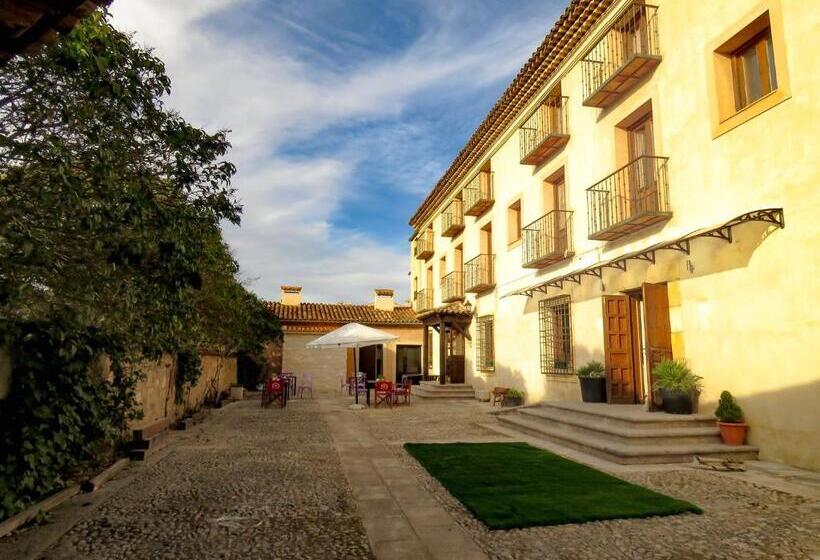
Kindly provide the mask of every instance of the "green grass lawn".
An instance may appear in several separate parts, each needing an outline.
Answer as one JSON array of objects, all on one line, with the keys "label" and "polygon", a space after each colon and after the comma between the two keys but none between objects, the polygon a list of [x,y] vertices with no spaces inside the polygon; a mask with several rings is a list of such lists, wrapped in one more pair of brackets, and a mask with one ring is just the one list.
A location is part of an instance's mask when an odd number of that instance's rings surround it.
[{"label": "green grass lawn", "polygon": [[688,512],[703,513],[699,508],[687,502],[671,498],[523,443],[486,443],[422,444],[406,443],[405,448],[469,510],[491,529],[505,529],[584,522],[599,520],[673,515]]}]

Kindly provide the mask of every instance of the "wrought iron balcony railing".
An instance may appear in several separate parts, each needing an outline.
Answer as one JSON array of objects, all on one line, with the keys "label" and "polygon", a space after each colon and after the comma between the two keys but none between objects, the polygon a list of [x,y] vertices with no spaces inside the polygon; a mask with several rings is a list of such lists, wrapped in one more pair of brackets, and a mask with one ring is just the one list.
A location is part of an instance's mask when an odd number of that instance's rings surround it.
[{"label": "wrought iron balcony railing", "polygon": [[659,64],[661,59],[658,36],[657,6],[635,2],[613,25],[582,61],[582,76],[584,95],[583,105],[593,107],[606,107],[616,101],[619,96],[630,89]]},{"label": "wrought iron balcony railing", "polygon": [[641,156],[587,189],[589,238],[596,240],[612,240],[670,218],[672,214],[669,202],[667,167],[668,157]]},{"label": "wrought iron balcony railing", "polygon": [[465,263],[464,280],[464,288],[465,292],[474,293],[480,293],[491,289],[495,286],[494,269],[494,255],[490,254],[481,254]]},{"label": "wrought iron balcony railing", "polygon": [[430,258],[434,253],[434,236],[432,230],[427,229],[417,237],[415,241],[414,254],[416,258],[425,260]]},{"label": "wrought iron balcony railing", "polygon": [[463,200],[464,214],[471,216],[479,216],[492,206],[494,201],[493,196],[493,173],[489,171],[480,171],[463,190],[462,194]]},{"label": "wrought iron balcony railing", "polygon": [[462,300],[464,297],[463,282],[463,271],[453,271],[442,278],[441,285],[442,303],[448,303]]},{"label": "wrought iron balcony railing", "polygon": [[567,115],[567,96],[553,96],[545,100],[519,130],[520,163],[527,165],[538,165],[546,161],[568,142],[569,137]]},{"label": "wrought iron balcony railing", "polygon": [[421,313],[433,309],[433,289],[424,289],[416,292],[414,296],[414,311],[417,313]]},{"label": "wrought iron balcony railing", "polygon": [[446,208],[442,214],[442,231],[441,235],[447,237],[454,237],[464,229],[464,221],[463,204],[461,199],[454,199]]},{"label": "wrought iron balcony railing", "polygon": [[523,237],[522,266],[526,268],[541,268],[562,260],[572,255],[572,211],[564,210],[555,210],[550,212],[523,228]]}]

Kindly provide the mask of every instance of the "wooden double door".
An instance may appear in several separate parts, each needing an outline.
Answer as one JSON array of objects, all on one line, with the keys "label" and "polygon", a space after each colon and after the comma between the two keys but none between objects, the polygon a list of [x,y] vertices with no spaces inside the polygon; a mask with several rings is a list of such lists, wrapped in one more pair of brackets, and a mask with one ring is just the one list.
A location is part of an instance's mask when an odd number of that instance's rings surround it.
[{"label": "wooden double door", "polygon": [[672,356],[667,284],[646,284],[638,289],[617,295],[607,295],[603,297],[603,312],[608,402],[615,404],[631,404],[644,402],[645,395],[651,400],[652,370],[657,363]]}]

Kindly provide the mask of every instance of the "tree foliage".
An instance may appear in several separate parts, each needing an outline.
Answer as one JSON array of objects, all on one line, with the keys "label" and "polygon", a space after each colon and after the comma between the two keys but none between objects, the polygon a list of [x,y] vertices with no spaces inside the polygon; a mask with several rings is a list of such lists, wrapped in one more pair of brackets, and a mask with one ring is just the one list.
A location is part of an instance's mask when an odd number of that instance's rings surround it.
[{"label": "tree foliage", "polygon": [[[239,224],[241,208],[230,183],[236,167],[224,159],[230,147],[225,130],[211,134],[190,124],[162,103],[171,88],[162,61],[110,25],[103,13],[82,22],[66,38],[33,56],[17,58],[0,67],[0,332],[14,359],[11,396],[0,404],[0,452],[5,462],[0,471],[0,519],[17,510],[27,501],[60,485],[64,477],[100,443],[110,441],[134,414],[133,389],[138,375],[134,364],[167,351],[181,357],[180,389],[196,381],[199,369],[198,350],[205,345],[225,351],[257,351],[262,340],[278,337],[278,325],[258,299],[238,282],[239,268],[224,243],[218,226],[223,222]],[[111,376],[88,375],[102,354],[111,359]]]}]

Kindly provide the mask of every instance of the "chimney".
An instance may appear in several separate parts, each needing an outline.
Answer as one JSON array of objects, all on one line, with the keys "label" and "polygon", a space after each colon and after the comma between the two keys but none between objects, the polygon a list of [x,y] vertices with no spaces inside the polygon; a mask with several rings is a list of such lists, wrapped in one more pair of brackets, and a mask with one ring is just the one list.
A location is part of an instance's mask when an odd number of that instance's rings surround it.
[{"label": "chimney", "polygon": [[297,306],[301,303],[301,286],[281,286],[281,292],[280,301],[282,305]]},{"label": "chimney", "polygon": [[374,309],[379,310],[392,312],[395,306],[394,299],[394,291],[391,289],[375,289]]}]

